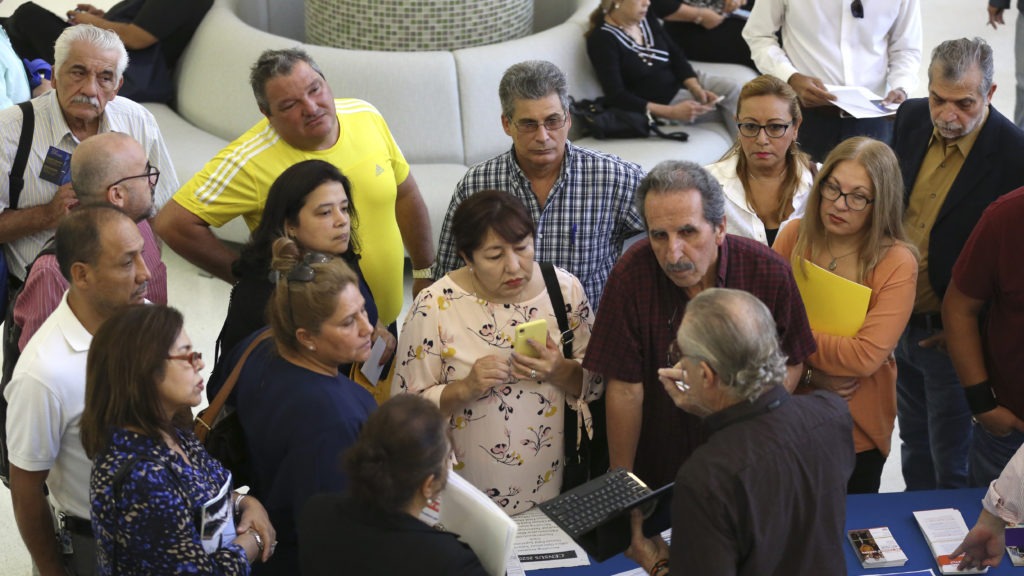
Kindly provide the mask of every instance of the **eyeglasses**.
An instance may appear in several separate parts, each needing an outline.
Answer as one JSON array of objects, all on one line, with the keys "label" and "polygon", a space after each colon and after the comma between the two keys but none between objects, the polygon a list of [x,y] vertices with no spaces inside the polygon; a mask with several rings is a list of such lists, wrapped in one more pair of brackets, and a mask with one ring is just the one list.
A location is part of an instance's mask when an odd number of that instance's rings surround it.
[{"label": "eyeglasses", "polygon": [[182,360],[187,362],[198,372],[203,368],[202,353],[197,351],[193,351],[188,353],[177,355],[168,355],[166,358],[170,360]]},{"label": "eyeglasses", "polygon": [[715,369],[707,359],[703,357],[684,353],[680,348],[676,339],[674,337],[668,349],[667,356],[668,367],[679,367],[682,371],[682,379],[675,382],[676,386],[682,391],[685,392],[689,390],[691,386],[685,381],[689,379],[686,367],[682,364],[682,360],[687,357],[705,363],[715,373]]},{"label": "eyeglasses", "polygon": [[783,137],[792,123],[772,123],[765,125],[749,122],[737,123],[737,127],[741,135],[750,138],[756,138],[763,129],[769,138],[779,138]]},{"label": "eyeglasses", "polygon": [[851,8],[851,12],[854,18],[860,19],[864,19],[864,8],[861,0],[853,0],[850,7]]},{"label": "eyeglasses", "polygon": [[858,192],[844,193],[841,189],[838,184],[831,182],[825,182],[821,188],[821,196],[831,201],[836,202],[841,198],[845,198],[846,204],[851,210],[857,211],[861,211],[874,202],[874,200]]},{"label": "eyeglasses", "polygon": [[524,133],[532,133],[537,131],[542,124],[546,131],[554,131],[560,129],[567,123],[568,115],[549,117],[541,123],[534,120],[526,119],[517,120],[513,122],[519,132]]},{"label": "eyeglasses", "polygon": [[146,173],[132,176],[125,177],[111,184],[107,187],[108,189],[128,180],[145,177],[149,179],[149,184],[151,187],[155,187],[159,180],[160,170],[147,162],[146,167]]}]

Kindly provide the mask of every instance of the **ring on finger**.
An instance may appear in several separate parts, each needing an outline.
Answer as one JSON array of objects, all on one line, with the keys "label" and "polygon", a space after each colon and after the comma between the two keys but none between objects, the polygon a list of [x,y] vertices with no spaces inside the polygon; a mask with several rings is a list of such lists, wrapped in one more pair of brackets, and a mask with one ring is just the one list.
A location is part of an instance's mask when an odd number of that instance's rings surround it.
[{"label": "ring on finger", "polygon": [[535,369],[531,369],[530,375],[531,379],[536,379],[537,375],[537,373]]}]

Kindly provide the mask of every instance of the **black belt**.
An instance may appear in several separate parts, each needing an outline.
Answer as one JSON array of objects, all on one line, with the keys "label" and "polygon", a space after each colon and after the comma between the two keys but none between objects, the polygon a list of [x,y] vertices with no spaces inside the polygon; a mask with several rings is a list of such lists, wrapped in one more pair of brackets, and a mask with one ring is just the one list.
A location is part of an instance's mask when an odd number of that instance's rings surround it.
[{"label": "black belt", "polygon": [[79,518],[62,513],[58,513],[58,518],[60,526],[69,532],[82,536],[93,537],[91,521]]},{"label": "black belt", "polygon": [[930,331],[939,331],[943,330],[942,318],[940,313],[916,313],[911,315],[908,324],[916,328],[921,328]]}]

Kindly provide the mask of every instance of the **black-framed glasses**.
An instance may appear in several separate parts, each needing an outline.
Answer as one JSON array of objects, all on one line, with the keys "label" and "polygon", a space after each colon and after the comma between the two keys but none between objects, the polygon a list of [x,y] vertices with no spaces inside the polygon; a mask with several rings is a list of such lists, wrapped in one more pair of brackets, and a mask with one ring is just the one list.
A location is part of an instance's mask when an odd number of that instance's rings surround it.
[{"label": "black-framed glasses", "polygon": [[523,119],[512,122],[520,133],[532,133],[537,131],[542,124],[546,131],[555,131],[562,128],[567,123],[568,115],[564,115],[550,117],[542,122],[538,122],[530,119]]},{"label": "black-framed glasses", "polygon": [[128,180],[145,177],[149,179],[149,185],[154,188],[158,183],[160,175],[160,170],[147,162],[146,167],[146,173],[125,177],[118,180],[108,186],[108,188],[118,185]]},{"label": "black-framed glasses", "polygon": [[737,127],[741,135],[750,138],[756,138],[763,129],[767,136],[774,139],[783,137],[793,122],[785,123],[770,123],[766,125],[762,125],[751,122],[737,123]]},{"label": "black-framed glasses", "polygon": [[864,19],[864,8],[861,0],[853,0],[850,6],[853,17],[859,19]]},{"label": "black-framed glasses", "polygon": [[203,368],[202,353],[197,351],[194,351],[177,355],[168,355],[166,358],[170,360],[182,360],[188,362],[193,368],[197,372]]},{"label": "black-framed glasses", "polygon": [[858,192],[843,193],[839,185],[833,182],[825,182],[821,188],[821,196],[833,202],[838,202],[839,198],[844,198],[849,209],[856,211],[863,211],[869,205],[873,203],[874,199],[868,197]]}]

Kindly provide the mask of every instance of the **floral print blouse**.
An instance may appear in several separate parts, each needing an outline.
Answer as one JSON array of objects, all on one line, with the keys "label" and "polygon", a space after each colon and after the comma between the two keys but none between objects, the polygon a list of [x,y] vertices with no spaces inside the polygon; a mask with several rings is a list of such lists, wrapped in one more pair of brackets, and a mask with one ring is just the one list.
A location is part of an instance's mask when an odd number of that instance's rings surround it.
[{"label": "floral print blouse", "polygon": [[[98,574],[132,575],[182,574],[227,575],[248,575],[249,569],[244,549],[236,544],[225,543],[211,555],[204,550],[196,516],[201,506],[216,496],[225,483],[230,481],[230,473],[209,455],[191,432],[179,431],[179,444],[190,460],[191,466],[159,440],[124,429],[114,429],[108,447],[96,458],[91,475],[90,490],[92,525],[97,544]],[[114,480],[123,465],[133,457],[136,461],[128,467],[115,487]]]},{"label": "floral print blouse", "polygon": [[[590,419],[586,404],[604,392],[601,376],[583,370],[582,398],[566,397],[561,388],[547,382],[520,380],[513,376],[503,386],[491,388],[473,402],[450,415],[457,471],[511,515],[521,513],[559,494],[562,478],[565,412],[570,406],[578,412],[577,421],[590,432]],[[416,392],[439,404],[444,385],[465,378],[478,358],[489,355],[509,358],[512,351],[516,325],[537,319],[547,319],[550,336],[560,343],[558,323],[546,289],[534,298],[515,304],[494,304],[463,290],[447,275],[419,293],[404,322],[396,355],[397,364],[392,393]],[[556,268],[573,340],[573,359],[582,361],[590,338],[593,314],[580,282],[566,271]],[[534,274],[540,274],[539,266],[534,266]]]}]

